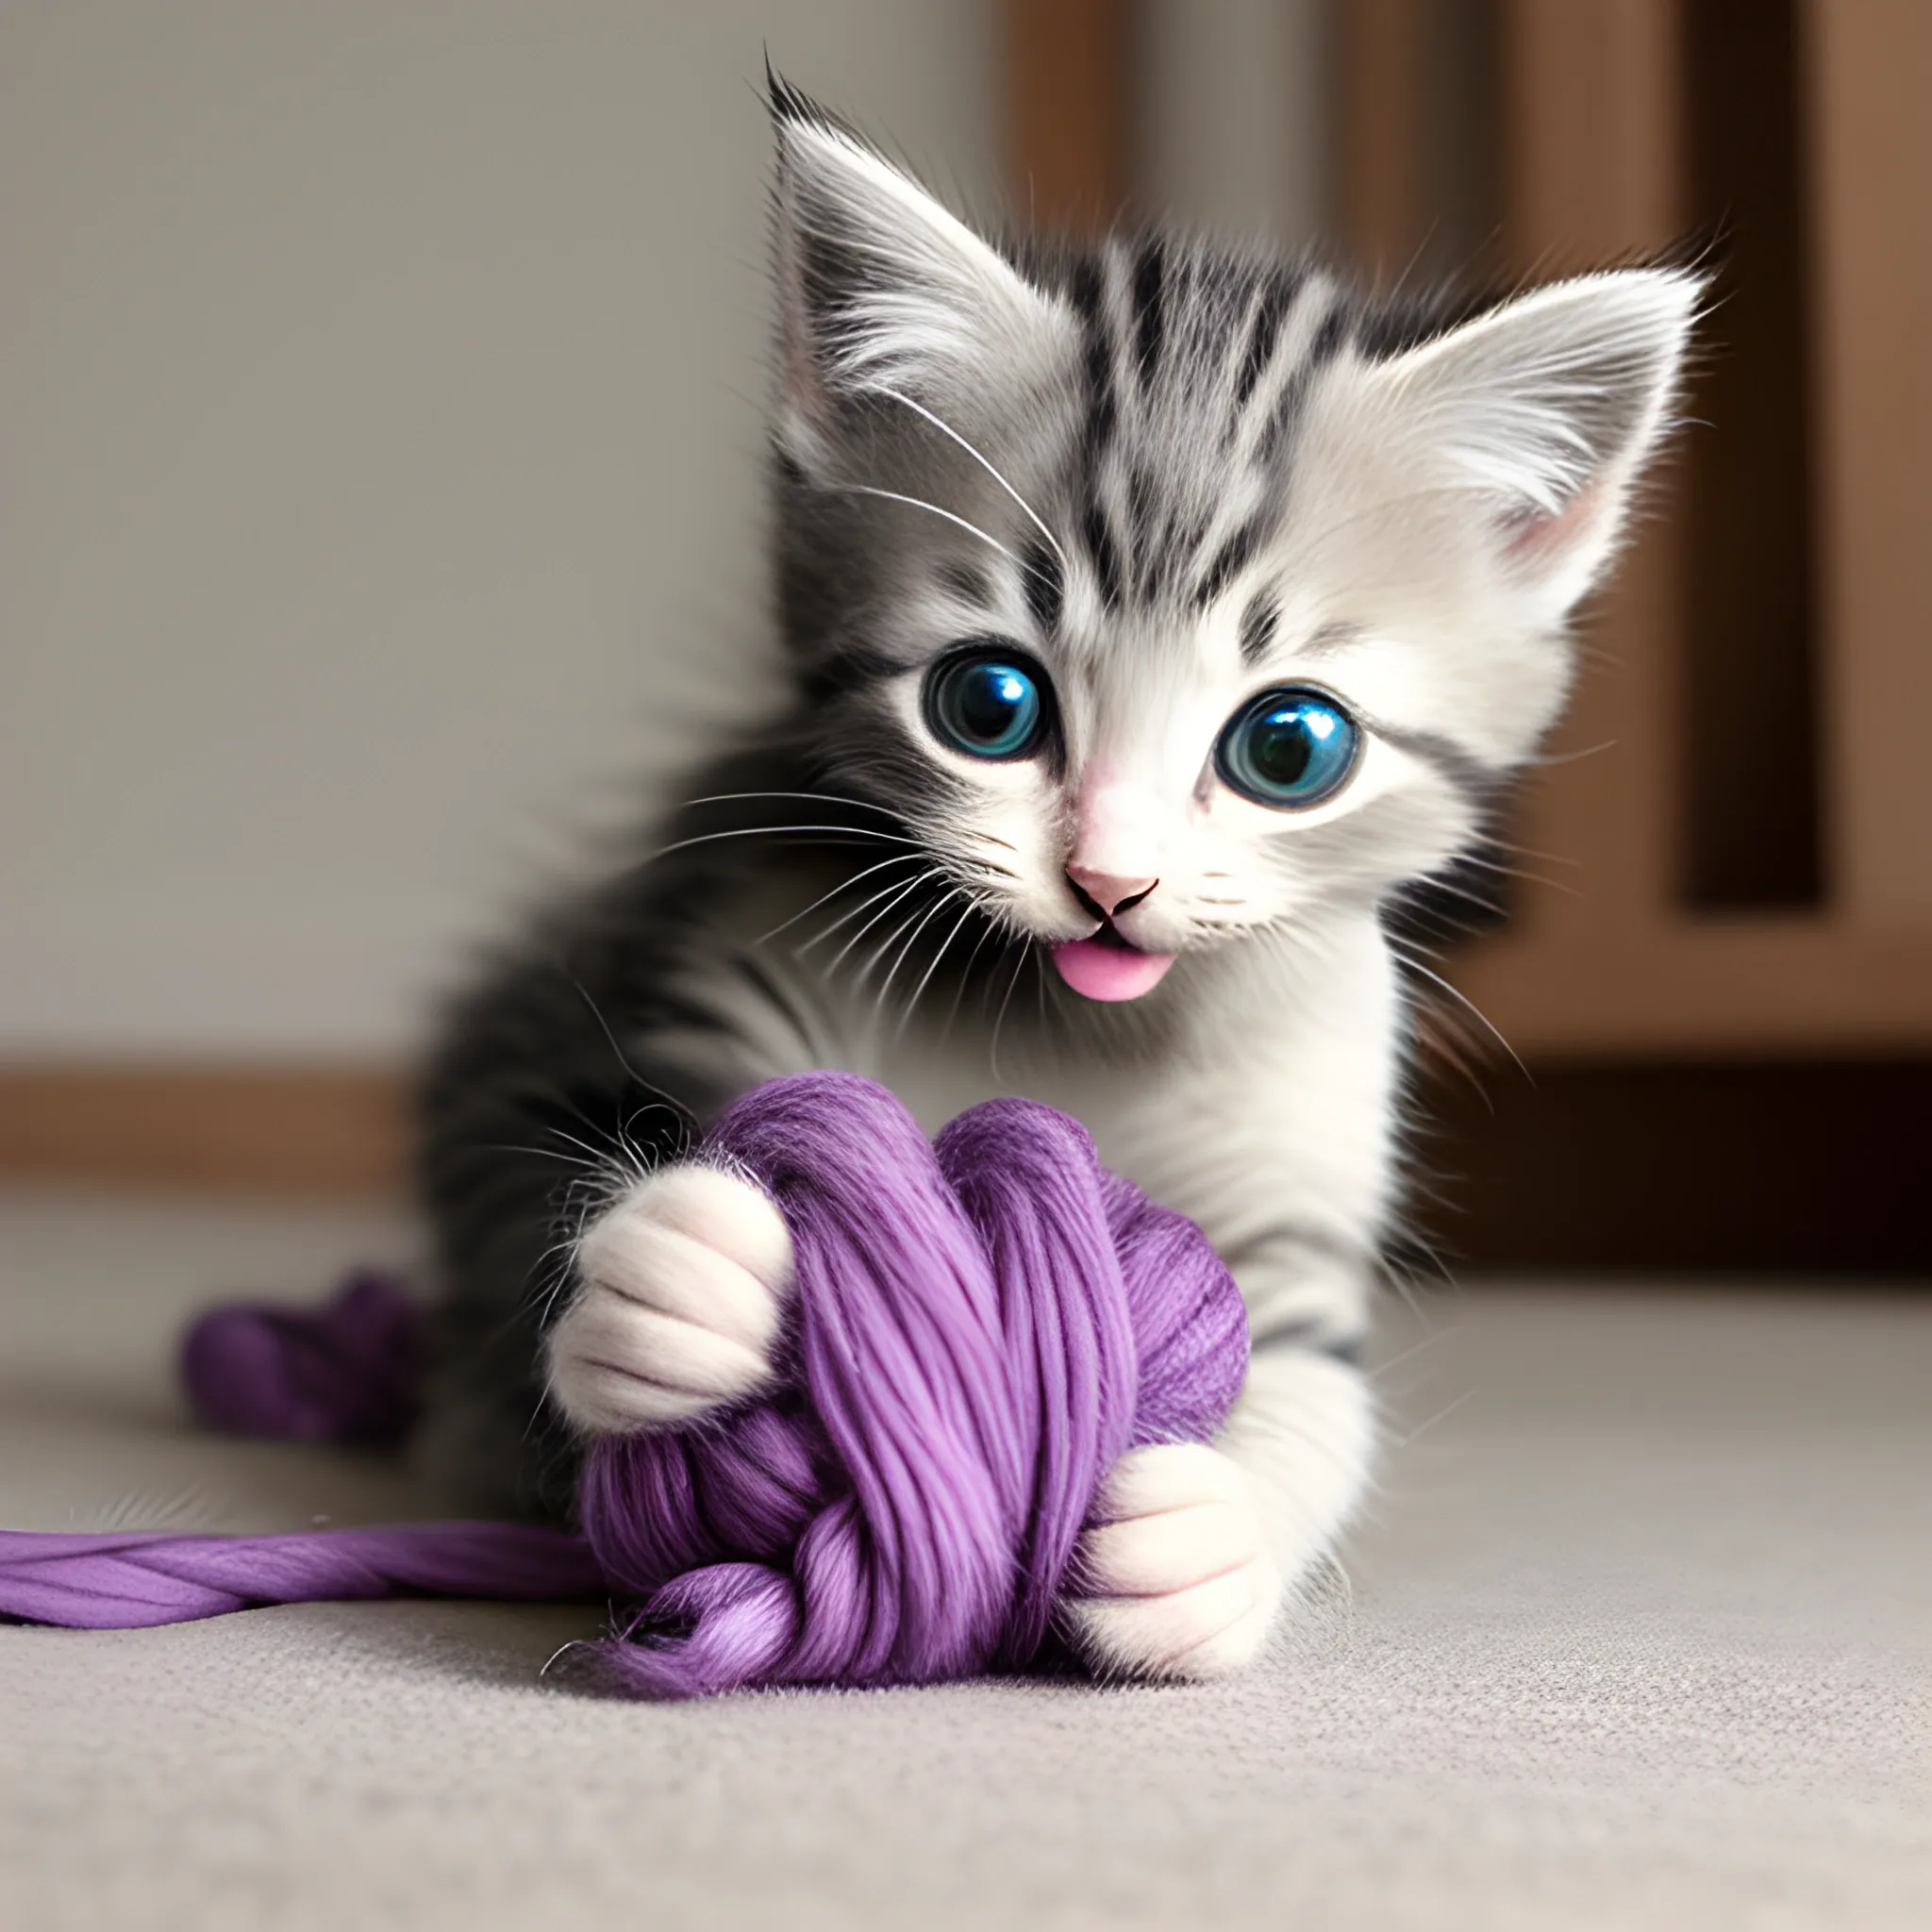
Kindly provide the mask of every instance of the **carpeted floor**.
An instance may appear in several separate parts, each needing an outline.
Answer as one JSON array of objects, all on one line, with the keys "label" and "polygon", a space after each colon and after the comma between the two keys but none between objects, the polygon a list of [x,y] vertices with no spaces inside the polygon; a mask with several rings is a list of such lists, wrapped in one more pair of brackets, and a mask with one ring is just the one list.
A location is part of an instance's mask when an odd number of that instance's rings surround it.
[{"label": "carpeted floor", "polygon": [[[1391,1308],[1379,1374],[1396,1438],[1374,1517],[1277,1659],[1243,1682],[1199,1690],[983,1684],[917,1693],[765,1695],[669,1709],[588,1700],[539,1683],[544,1658],[591,1622],[581,1610],[416,1604],[291,1607],[148,1633],[0,1630],[0,1919],[9,1927],[557,1926],[1101,1927],[1861,1928],[1932,1925],[1932,1301],[1848,1292],[1675,1292],[1655,1288],[1436,1293],[1418,1313]],[[374,1460],[196,1438],[170,1389],[169,1341],[197,1300],[263,1288],[307,1297],[347,1258],[398,1253],[398,1230],[344,1215],[16,1195],[0,1204],[0,1524],[46,1528],[151,1523],[256,1530],[413,1513],[401,1477]]]}]

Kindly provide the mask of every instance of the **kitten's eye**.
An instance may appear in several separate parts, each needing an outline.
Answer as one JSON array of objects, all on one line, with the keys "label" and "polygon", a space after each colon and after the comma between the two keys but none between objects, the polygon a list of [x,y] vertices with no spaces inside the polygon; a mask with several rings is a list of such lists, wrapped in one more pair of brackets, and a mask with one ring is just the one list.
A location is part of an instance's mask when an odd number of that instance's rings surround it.
[{"label": "kitten's eye", "polygon": [[1223,732],[1216,750],[1217,771],[1230,787],[1258,803],[1281,808],[1306,808],[1335,795],[1354,771],[1359,746],[1359,729],[1333,699],[1314,691],[1291,688],[1265,692],[1236,713]]},{"label": "kitten's eye", "polygon": [[941,661],[927,678],[925,707],[929,725],[942,741],[969,756],[989,759],[1010,759],[1024,757],[1037,745],[1047,717],[1041,675],[1011,657],[989,650],[958,654]]}]

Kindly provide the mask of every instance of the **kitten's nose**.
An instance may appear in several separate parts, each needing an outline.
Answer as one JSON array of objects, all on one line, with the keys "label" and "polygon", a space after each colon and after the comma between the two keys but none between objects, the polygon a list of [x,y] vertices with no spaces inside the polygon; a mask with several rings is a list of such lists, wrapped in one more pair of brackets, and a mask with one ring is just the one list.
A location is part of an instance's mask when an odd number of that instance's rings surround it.
[{"label": "kitten's nose", "polygon": [[1158,878],[1124,876],[1075,862],[1066,865],[1067,875],[1078,893],[1103,915],[1110,918],[1142,901],[1158,884]]}]

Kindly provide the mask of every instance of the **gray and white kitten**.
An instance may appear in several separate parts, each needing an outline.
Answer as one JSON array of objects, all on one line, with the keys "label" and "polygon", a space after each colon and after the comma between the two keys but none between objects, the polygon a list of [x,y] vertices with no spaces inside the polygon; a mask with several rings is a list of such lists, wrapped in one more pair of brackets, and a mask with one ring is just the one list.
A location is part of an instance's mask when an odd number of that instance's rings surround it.
[{"label": "gray and white kitten", "polygon": [[790,1286],[790,1241],[774,1208],[745,1180],[681,1158],[695,1130],[753,1084],[795,1070],[847,1067],[887,1081],[931,1128],[989,1094],[1023,1091],[1078,1115],[1108,1162],[1202,1225],[1235,1272],[1251,1312],[1252,1371],[1220,1441],[1133,1452],[1108,1481],[1066,1628],[1104,1670],[1205,1675],[1244,1663],[1357,1505],[1372,1459],[1373,1405],[1356,1359],[1395,1203],[1408,996],[1388,928],[1399,897],[1479,846],[1495,794],[1556,717],[1573,675],[1565,620],[1611,558],[1641,469],[1666,428],[1699,285],[1667,268],[1591,275],[1476,309],[1373,303],[1317,268],[1150,231],[1076,250],[990,243],[859,138],[777,85],[775,581],[789,681],[783,714],[699,772],[632,868],[533,930],[456,1009],[425,1082],[423,1175],[447,1285],[444,1364],[426,1438],[434,1463],[474,1507],[563,1515],[585,1438],[684,1422],[764,1384]]}]

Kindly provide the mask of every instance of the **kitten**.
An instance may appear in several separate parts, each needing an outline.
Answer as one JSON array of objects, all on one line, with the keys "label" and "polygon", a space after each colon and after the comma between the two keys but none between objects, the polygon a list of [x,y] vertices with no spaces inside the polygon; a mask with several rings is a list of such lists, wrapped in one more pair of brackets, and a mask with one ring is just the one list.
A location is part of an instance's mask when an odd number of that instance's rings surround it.
[{"label": "kitten", "polygon": [[1080,250],[989,243],[846,128],[776,83],[775,588],[789,678],[781,714],[699,772],[629,871],[542,922],[457,1007],[425,1081],[422,1174],[448,1287],[445,1367],[427,1438],[433,1461],[478,1507],[563,1516],[584,1438],[685,1422],[764,1386],[790,1285],[790,1240],[774,1206],[747,1181],[680,1158],[694,1131],[756,1082],[806,1068],[852,1068],[887,1081],[930,1127],[991,1093],[1024,1091],[1078,1115],[1108,1163],[1203,1225],[1237,1275],[1249,1308],[1254,1357],[1244,1394],[1218,1444],[1141,1448],[1111,1473],[1066,1624],[1100,1668],[1205,1676],[1244,1663],[1357,1506],[1372,1458],[1373,1406],[1356,1359],[1395,1200],[1408,996],[1389,927],[1401,896],[1479,845],[1497,791],[1557,714],[1573,672],[1564,621],[1611,558],[1640,473],[1666,427],[1699,285],[1667,268],[1592,275],[1464,311],[1370,302],[1320,269],[1150,231]]}]

